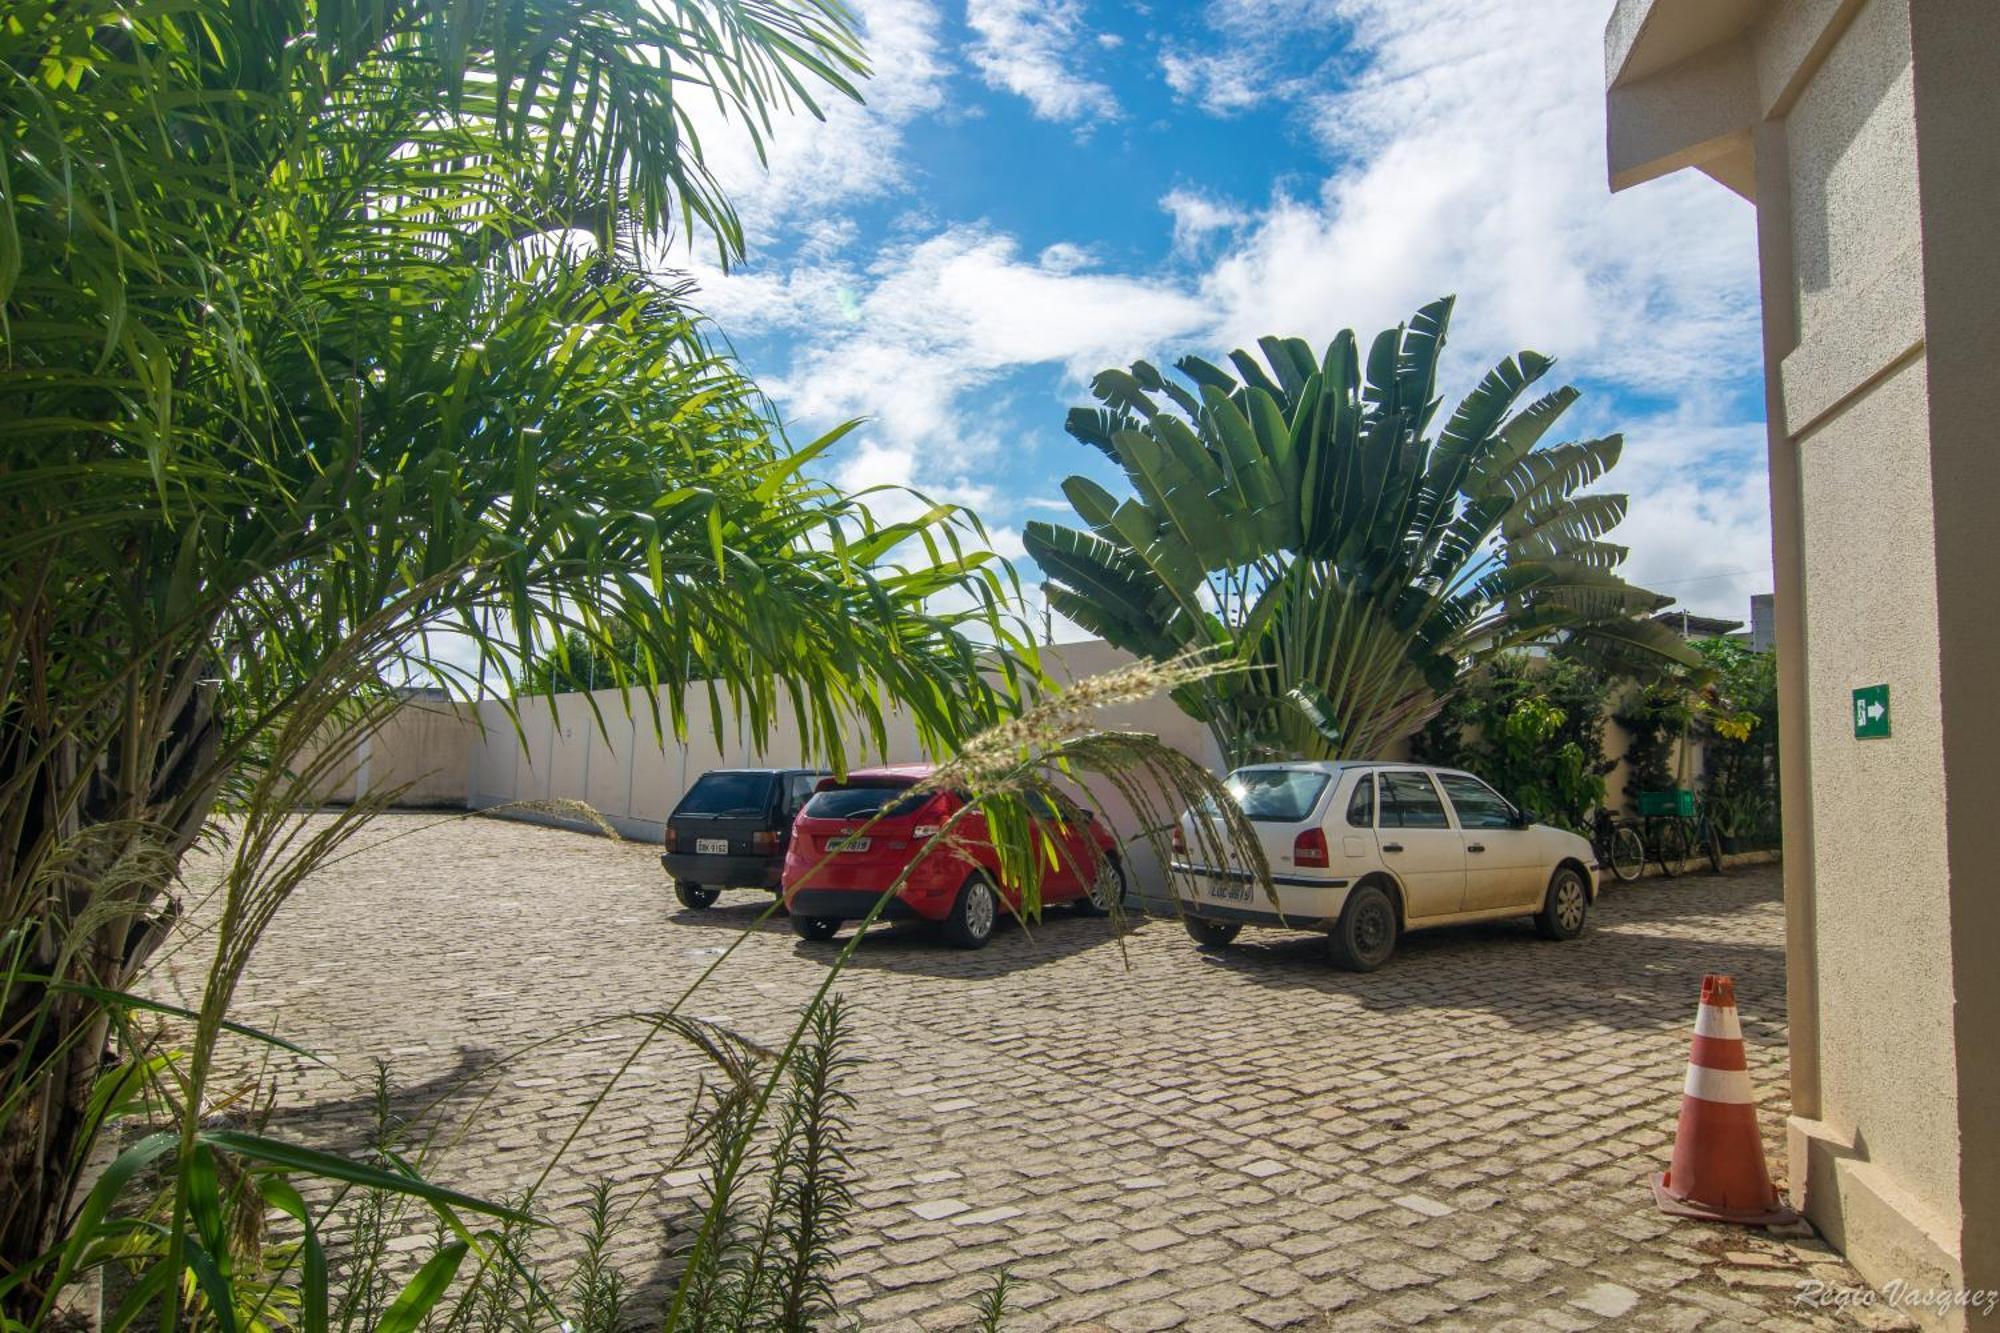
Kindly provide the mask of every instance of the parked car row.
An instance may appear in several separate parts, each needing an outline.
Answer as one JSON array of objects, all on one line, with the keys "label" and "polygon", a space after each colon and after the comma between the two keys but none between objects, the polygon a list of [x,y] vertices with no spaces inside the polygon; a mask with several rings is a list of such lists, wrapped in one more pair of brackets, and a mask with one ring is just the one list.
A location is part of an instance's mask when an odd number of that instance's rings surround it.
[{"label": "parked car row", "polygon": [[[1188,849],[1221,847],[1215,807],[1187,811],[1173,832],[1172,883],[1186,930],[1203,949],[1226,948],[1247,924],[1326,933],[1333,962],[1349,970],[1370,971],[1388,961],[1403,933],[1430,927],[1527,916],[1547,939],[1568,940],[1582,934],[1599,886],[1599,866],[1589,840],[1537,823],[1472,773],[1405,763],[1287,762],[1239,767],[1224,787],[1256,832],[1269,875],[1268,889],[1239,858],[1212,865]],[[1020,911],[1020,888],[1005,882],[982,813],[969,812],[937,846],[932,839],[967,803],[962,793],[919,788],[933,771],[928,765],[858,769],[843,780],[810,769],[727,769],[703,774],[668,818],[662,860],[683,906],[706,909],[725,887],[761,888],[781,895],[796,933],[806,940],[828,941],[844,923],[864,918],[887,889],[902,882],[880,916],[933,922],[956,947],[979,948],[993,936],[1003,914]],[[1042,901],[1102,915],[1126,893],[1126,870],[1116,838],[1093,813],[1067,803],[1038,797],[1030,814],[1056,855],[1041,884]]]},{"label": "parked car row", "polygon": [[[1021,910],[1021,892],[1004,881],[983,813],[971,811],[955,824],[947,844],[931,845],[933,838],[967,803],[963,795],[947,790],[915,791],[933,770],[926,764],[854,770],[844,781],[813,770],[716,770],[702,775],[668,818],[662,860],[683,906],[699,909],[712,905],[723,887],[757,887],[780,893],[796,933],[807,940],[831,940],[845,922],[865,918],[885,891],[903,880],[881,918],[932,921],[956,947],[980,948],[991,938],[1003,914]],[[1084,914],[1102,915],[1124,896],[1125,875],[1116,840],[1092,812],[1037,797],[1031,818],[1057,854],[1040,883],[1043,904],[1070,904]]]}]

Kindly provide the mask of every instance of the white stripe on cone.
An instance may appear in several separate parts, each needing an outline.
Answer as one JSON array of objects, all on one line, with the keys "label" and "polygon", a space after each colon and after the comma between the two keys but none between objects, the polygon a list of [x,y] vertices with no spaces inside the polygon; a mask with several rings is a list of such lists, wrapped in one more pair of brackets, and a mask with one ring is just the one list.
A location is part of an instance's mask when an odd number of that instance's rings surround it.
[{"label": "white stripe on cone", "polygon": [[1684,1087],[1684,1095],[1711,1102],[1734,1104],[1751,1104],[1754,1100],[1747,1070],[1719,1070],[1689,1064]]},{"label": "white stripe on cone", "polygon": [[1730,1040],[1741,1040],[1742,1036],[1735,1007],[1701,1004],[1698,1009],[1695,1031],[1697,1036]]}]

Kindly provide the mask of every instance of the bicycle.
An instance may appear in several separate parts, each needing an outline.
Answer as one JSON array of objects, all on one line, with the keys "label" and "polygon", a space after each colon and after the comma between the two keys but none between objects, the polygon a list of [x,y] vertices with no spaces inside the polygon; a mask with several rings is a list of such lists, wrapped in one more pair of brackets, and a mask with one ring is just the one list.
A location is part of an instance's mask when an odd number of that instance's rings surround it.
[{"label": "bicycle", "polygon": [[1638,879],[1643,872],[1646,855],[1646,844],[1634,821],[1613,815],[1609,810],[1600,807],[1596,813],[1591,841],[1599,864],[1609,866],[1620,881],[1629,883]]},{"label": "bicycle", "polygon": [[1720,874],[1723,868],[1723,854],[1720,830],[1711,817],[1708,802],[1704,797],[1697,796],[1695,804],[1695,814],[1689,831],[1694,848],[1704,854],[1710,866],[1711,873]]},{"label": "bicycle", "polygon": [[1663,876],[1673,878],[1687,872],[1689,863],[1697,853],[1705,855],[1713,874],[1722,871],[1722,851],[1719,831],[1709,815],[1706,802],[1691,792],[1678,789],[1670,792],[1642,792],[1639,799],[1646,832],[1645,841],[1657,860]]}]

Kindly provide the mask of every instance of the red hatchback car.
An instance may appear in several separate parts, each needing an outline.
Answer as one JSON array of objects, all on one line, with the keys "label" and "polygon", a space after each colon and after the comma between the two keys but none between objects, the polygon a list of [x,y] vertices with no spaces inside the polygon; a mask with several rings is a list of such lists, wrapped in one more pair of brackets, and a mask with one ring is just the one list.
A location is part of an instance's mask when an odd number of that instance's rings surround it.
[{"label": "red hatchback car", "polygon": [[[844,781],[823,779],[795,821],[782,873],[783,893],[795,933],[808,940],[830,940],[844,921],[861,919],[915,857],[921,857],[899,893],[883,910],[882,919],[921,919],[941,924],[948,942],[967,949],[983,947],[992,936],[1002,910],[1018,910],[1021,895],[1014,886],[1002,885],[984,816],[976,811],[953,828],[953,848],[924,846],[965,801],[949,790],[912,794],[909,790],[931,774],[928,764],[856,770]],[[1059,864],[1044,871],[1040,893],[1045,904],[1070,902],[1086,914],[1101,915],[1124,895],[1124,876],[1114,837],[1088,812],[1040,802],[1035,818],[1057,846]]]}]

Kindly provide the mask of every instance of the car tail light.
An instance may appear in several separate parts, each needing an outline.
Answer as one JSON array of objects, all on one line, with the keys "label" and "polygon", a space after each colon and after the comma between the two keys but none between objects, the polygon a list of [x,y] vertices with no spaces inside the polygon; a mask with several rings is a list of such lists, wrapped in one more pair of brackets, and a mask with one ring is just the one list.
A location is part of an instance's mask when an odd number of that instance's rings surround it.
[{"label": "car tail light", "polygon": [[778,850],[780,842],[780,833],[766,829],[753,832],[751,839],[752,850],[756,853],[772,853]]},{"label": "car tail light", "polygon": [[1294,842],[1293,859],[1296,866],[1326,867],[1330,866],[1330,854],[1324,832],[1317,827],[1300,833]]},{"label": "car tail light", "polygon": [[664,851],[671,853],[677,851],[678,838],[677,833],[672,827],[668,827],[664,834]]},{"label": "car tail light", "polygon": [[958,802],[951,792],[944,791],[933,792],[916,810],[901,812],[903,816],[912,818],[918,821],[913,830],[914,835],[921,837],[935,834],[956,811]]},{"label": "car tail light", "polygon": [[1172,851],[1177,855],[1185,856],[1188,852],[1188,846],[1184,831],[1180,825],[1176,824],[1171,831],[1170,840]]}]

